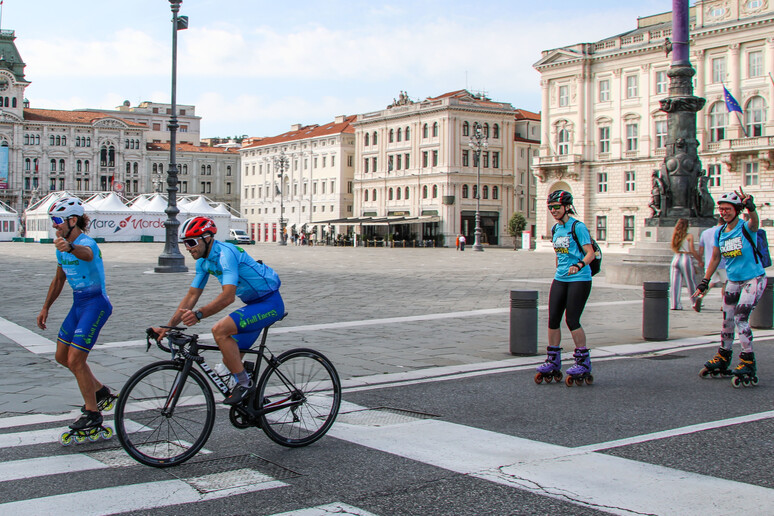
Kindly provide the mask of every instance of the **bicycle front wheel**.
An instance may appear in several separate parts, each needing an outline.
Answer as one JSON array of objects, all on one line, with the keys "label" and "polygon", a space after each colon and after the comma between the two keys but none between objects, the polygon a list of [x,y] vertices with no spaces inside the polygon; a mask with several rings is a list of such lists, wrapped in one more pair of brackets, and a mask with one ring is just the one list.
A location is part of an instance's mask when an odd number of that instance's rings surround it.
[{"label": "bicycle front wheel", "polygon": [[289,447],[299,447],[313,443],[325,434],[333,423],[338,413],[341,401],[341,387],[339,377],[333,365],[325,356],[315,350],[299,348],[288,351],[278,356],[276,367],[269,366],[262,375],[258,387],[257,404],[266,411],[261,417],[262,428],[268,437],[276,443]]},{"label": "bicycle front wheel", "polygon": [[[118,399],[115,412],[116,431],[121,444],[128,454],[140,463],[155,467],[165,467],[177,465],[194,456],[204,445],[212,430],[215,417],[215,406],[212,391],[199,371],[191,369],[185,379],[181,379],[183,362],[167,361],[151,364],[137,371],[125,384]],[[167,406],[175,387],[180,393],[176,405],[171,408]]]}]

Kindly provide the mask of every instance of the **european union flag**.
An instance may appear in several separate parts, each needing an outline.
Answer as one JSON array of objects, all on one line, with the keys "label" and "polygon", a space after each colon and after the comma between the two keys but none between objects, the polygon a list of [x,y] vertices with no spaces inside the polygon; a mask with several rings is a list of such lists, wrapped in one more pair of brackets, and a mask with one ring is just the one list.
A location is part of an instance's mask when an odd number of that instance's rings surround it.
[{"label": "european union flag", "polygon": [[724,85],[723,87],[724,91],[724,98],[728,113],[733,112],[744,113],[737,101],[727,89]]}]

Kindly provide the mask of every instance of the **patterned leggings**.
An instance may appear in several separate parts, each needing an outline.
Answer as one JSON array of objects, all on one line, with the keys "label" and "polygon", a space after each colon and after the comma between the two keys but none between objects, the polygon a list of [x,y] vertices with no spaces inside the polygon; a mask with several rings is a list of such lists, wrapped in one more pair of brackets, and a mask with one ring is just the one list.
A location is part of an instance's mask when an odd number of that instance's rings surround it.
[{"label": "patterned leggings", "polygon": [[767,278],[765,274],[744,282],[737,282],[729,280],[726,284],[725,295],[723,301],[723,322],[721,336],[722,347],[731,351],[736,329],[739,334],[739,341],[744,352],[753,352],[752,345],[753,338],[749,323],[749,316],[762,296],[767,284]]},{"label": "patterned leggings", "polygon": [[680,298],[683,280],[684,280],[690,296],[696,291],[696,284],[691,255],[687,253],[675,253],[670,268],[671,292],[670,290],[671,304],[671,309],[681,311],[682,307]]}]

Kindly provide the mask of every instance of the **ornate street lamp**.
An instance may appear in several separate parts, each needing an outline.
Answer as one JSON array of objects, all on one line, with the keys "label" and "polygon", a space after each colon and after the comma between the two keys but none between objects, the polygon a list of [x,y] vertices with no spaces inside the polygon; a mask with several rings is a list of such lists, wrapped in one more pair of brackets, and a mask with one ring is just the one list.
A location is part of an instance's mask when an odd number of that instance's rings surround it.
[{"label": "ornate street lamp", "polygon": [[479,122],[475,122],[469,144],[470,148],[474,150],[474,154],[477,164],[476,206],[475,223],[475,236],[474,243],[472,247],[473,251],[484,251],[483,247],[481,243],[481,237],[482,233],[480,221],[480,203],[481,189],[480,184],[481,164],[480,160],[481,156],[482,148],[488,148],[488,136],[483,133],[482,127]]},{"label": "ornate street lamp", "polygon": [[188,28],[188,16],[179,17],[178,14],[182,0],[169,0],[171,5],[173,30],[172,31],[172,68],[171,91],[171,116],[168,126],[170,133],[170,163],[168,169],[167,179],[168,205],[165,211],[169,217],[164,223],[166,230],[164,252],[159,256],[158,265],[155,269],[156,273],[188,272],[184,259],[178,248],[178,230],[180,223],[176,217],[179,212],[176,201],[177,186],[178,182],[177,176],[176,149],[176,134],[178,126],[176,114],[177,49],[177,31]]},{"label": "ornate street lamp", "polygon": [[285,168],[289,163],[289,159],[281,149],[279,156],[274,156],[274,165],[275,169],[279,168],[280,172],[277,174],[280,183],[279,187],[280,197],[280,240],[279,245],[287,245],[285,230],[286,219],[284,217],[284,174]]}]

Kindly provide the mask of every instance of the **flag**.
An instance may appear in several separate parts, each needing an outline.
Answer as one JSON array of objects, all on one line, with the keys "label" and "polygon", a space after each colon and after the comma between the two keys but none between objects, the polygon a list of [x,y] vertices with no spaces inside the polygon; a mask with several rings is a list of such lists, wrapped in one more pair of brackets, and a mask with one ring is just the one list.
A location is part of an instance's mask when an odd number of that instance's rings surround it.
[{"label": "flag", "polygon": [[[176,30],[184,30],[188,28],[188,25],[189,21],[188,16],[178,16],[176,20]],[[2,2],[2,0],[0,0],[0,5]]]},{"label": "flag", "polygon": [[733,112],[744,113],[739,104],[725,86],[723,86],[724,94],[724,98],[728,113]]}]

